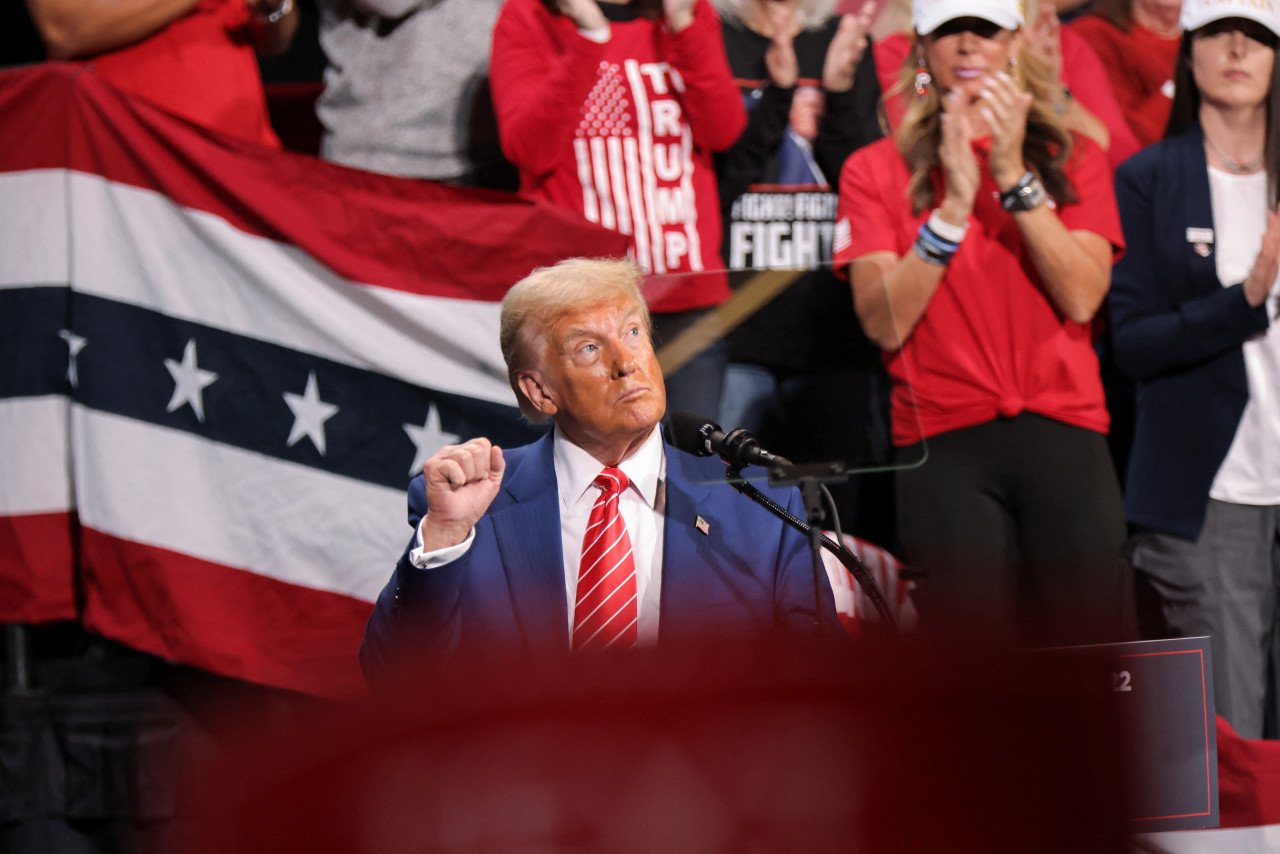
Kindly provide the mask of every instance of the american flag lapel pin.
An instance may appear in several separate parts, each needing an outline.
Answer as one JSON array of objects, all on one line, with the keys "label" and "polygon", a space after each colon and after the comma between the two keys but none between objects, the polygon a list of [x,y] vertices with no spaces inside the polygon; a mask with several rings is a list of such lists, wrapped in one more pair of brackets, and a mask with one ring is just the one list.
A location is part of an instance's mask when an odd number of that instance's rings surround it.
[{"label": "american flag lapel pin", "polygon": [[695,528],[703,534],[709,536],[710,530],[710,525],[704,518],[698,515],[695,521]]}]

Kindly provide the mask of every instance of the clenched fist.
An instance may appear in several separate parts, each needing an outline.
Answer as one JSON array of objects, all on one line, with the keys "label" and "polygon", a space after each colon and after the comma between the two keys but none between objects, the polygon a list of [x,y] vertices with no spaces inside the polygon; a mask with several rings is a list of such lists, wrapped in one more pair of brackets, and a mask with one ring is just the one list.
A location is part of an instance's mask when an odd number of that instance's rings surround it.
[{"label": "clenched fist", "polygon": [[505,468],[505,463],[501,449],[484,438],[477,438],[460,445],[444,446],[423,465],[428,512],[422,526],[423,549],[429,552],[461,543],[491,504],[499,489]]}]

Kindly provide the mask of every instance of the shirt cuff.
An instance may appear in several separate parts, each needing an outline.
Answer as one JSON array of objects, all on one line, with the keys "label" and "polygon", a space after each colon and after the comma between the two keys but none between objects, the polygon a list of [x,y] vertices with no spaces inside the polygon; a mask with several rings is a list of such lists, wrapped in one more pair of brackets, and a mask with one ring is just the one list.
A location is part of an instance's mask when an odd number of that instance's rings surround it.
[{"label": "shirt cuff", "polygon": [[423,549],[422,526],[426,520],[425,515],[418,526],[415,536],[414,546],[409,553],[409,561],[416,568],[426,570],[434,569],[449,564],[465,555],[474,540],[474,527],[463,541],[455,545],[427,552]]}]

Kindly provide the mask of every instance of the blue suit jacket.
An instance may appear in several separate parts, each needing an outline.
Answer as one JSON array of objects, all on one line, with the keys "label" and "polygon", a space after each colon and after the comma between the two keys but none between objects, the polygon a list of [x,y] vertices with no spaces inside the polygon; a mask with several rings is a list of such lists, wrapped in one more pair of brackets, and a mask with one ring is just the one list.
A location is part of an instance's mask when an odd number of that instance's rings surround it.
[{"label": "blue suit jacket", "polygon": [[[507,465],[499,494],[476,525],[474,542],[462,559],[426,572],[410,565],[406,548],[367,625],[360,655],[365,672],[372,680],[400,653],[442,657],[460,649],[564,654],[569,649],[568,616],[551,434],[533,444],[504,452]],[[666,497],[658,642],[664,646],[708,637],[745,636],[785,627],[807,634],[814,631],[814,594],[812,566],[806,539],[724,483],[725,464],[715,458],[697,458],[666,445]],[[417,476],[409,488],[409,522],[415,529],[426,508],[423,476]],[[823,626],[840,630],[825,572],[822,576]],[[798,490],[767,490],[775,500],[803,519]],[[708,523],[708,534],[694,526],[699,516]]]},{"label": "blue suit jacket", "polygon": [[1212,242],[1203,255],[1188,238],[1188,228],[1214,229],[1202,132],[1198,126],[1181,135],[1149,147],[1122,164],[1116,175],[1117,198],[1127,249],[1114,270],[1109,300],[1116,358],[1120,368],[1138,381],[1135,430],[1126,483],[1126,515],[1132,523],[1191,539],[1199,538],[1211,484],[1230,446],[1249,395],[1241,343],[1269,326],[1265,308],[1249,306],[1240,287],[1224,288],[1217,278]]}]

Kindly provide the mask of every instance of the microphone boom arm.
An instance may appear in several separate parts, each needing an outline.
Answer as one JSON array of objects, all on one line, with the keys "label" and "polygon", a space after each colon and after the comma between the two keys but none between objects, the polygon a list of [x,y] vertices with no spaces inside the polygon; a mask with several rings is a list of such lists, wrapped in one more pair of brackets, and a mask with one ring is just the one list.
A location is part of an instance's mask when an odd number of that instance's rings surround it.
[{"label": "microphone boom arm", "polygon": [[813,540],[816,532],[820,545],[833,554],[850,573],[872,602],[881,618],[898,634],[899,629],[882,591],[862,561],[846,547],[835,542],[820,532],[811,524],[798,518],[743,478],[739,467],[729,466],[726,472],[726,480],[732,488],[759,504],[789,525]]}]

